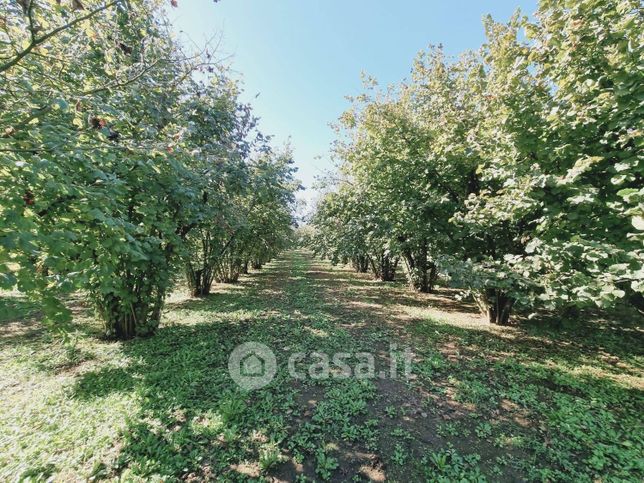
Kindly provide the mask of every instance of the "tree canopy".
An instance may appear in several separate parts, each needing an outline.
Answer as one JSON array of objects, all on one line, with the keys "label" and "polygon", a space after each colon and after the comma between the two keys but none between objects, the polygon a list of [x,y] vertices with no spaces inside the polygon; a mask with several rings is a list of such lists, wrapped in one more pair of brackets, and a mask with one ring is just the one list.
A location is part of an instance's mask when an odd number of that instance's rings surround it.
[{"label": "tree canopy", "polygon": [[173,283],[173,269],[186,265],[190,283],[195,258],[203,257],[200,242],[206,233],[213,248],[207,259],[221,271],[226,257],[264,261],[283,246],[292,224],[290,209],[297,186],[289,152],[276,153],[258,127],[250,106],[239,101],[240,89],[207,48],[197,52],[187,51],[172,37],[160,0],[70,1],[0,1],[0,163],[0,282],[4,288],[15,286],[42,301],[49,322],[59,329],[70,315],[60,296],[77,288],[88,291],[109,336],[124,338],[153,332],[158,325],[164,298]]},{"label": "tree canopy", "polygon": [[366,91],[339,120],[336,154],[341,161],[341,181],[321,200],[312,221],[317,229],[313,244],[317,251],[337,261],[351,260],[359,268],[358,257],[402,259],[411,286],[422,291],[430,291],[438,274],[473,296],[492,323],[506,324],[515,305],[531,310],[591,306],[608,307],[626,298],[641,306],[644,276],[643,265],[642,130],[643,126],[642,45],[643,17],[640,3],[633,0],[588,0],[571,2],[541,1],[533,21],[517,13],[506,25],[487,18],[484,23],[488,41],[478,50],[450,60],[439,45],[417,55],[410,79],[383,90],[370,78]]}]

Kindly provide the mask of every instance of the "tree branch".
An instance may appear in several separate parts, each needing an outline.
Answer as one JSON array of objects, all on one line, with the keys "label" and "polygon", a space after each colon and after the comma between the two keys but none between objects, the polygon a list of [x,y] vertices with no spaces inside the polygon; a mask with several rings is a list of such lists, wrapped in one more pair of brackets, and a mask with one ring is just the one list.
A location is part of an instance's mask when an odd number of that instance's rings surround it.
[{"label": "tree branch", "polygon": [[61,32],[62,32],[71,28],[79,23],[89,19],[99,13],[121,3],[122,0],[116,0],[99,7],[85,15],[77,18],[37,38],[34,37],[32,31],[32,40],[26,48],[20,52],[10,61],[0,66],[0,73],[6,71],[16,65],[35,48]]}]

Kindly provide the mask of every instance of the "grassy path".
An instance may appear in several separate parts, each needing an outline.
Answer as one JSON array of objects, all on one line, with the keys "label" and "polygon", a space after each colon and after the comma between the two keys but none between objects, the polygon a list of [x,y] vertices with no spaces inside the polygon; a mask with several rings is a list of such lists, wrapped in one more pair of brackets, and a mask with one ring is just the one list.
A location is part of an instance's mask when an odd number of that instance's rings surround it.
[{"label": "grassy path", "polygon": [[[0,481],[27,478],[63,481],[85,479],[160,480],[375,481],[437,481],[607,480],[640,481],[644,475],[642,464],[642,335],[635,323],[616,326],[596,321],[593,330],[550,330],[540,326],[495,330],[484,324],[468,304],[456,304],[446,289],[435,295],[413,294],[399,284],[384,284],[314,259],[306,252],[292,252],[234,286],[219,286],[208,299],[190,300],[177,293],[169,300],[162,329],[152,338],[114,344],[96,339],[98,327],[79,297],[74,303],[78,331],[74,347],[62,346],[38,326],[35,309],[13,293],[0,298],[0,376]],[[271,383],[262,389],[244,392],[230,378],[227,359],[235,347],[250,340],[268,345],[276,355],[277,372]],[[399,378],[341,378],[333,364],[330,378],[293,378],[288,367],[289,355],[303,353],[296,367],[300,375],[321,358],[313,353],[349,353],[344,360],[352,369],[373,355],[376,374],[396,367]],[[405,346],[414,350],[411,378],[402,378]]]}]

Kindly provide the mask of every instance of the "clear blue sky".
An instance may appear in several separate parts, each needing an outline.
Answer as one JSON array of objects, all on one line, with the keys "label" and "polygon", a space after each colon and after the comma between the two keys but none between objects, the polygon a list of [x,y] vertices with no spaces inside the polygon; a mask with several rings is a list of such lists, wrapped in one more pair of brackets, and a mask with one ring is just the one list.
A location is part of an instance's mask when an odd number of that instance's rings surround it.
[{"label": "clear blue sky", "polygon": [[[232,55],[230,62],[234,70],[242,76],[246,91],[245,98],[252,101],[255,111],[261,117],[261,131],[273,135],[278,145],[290,137],[300,178],[306,187],[310,187],[316,176],[332,166],[328,153],[334,135],[328,124],[336,119],[348,106],[345,96],[361,92],[361,71],[373,76],[383,85],[401,80],[407,76],[416,53],[430,44],[443,44],[448,54],[456,55],[465,50],[478,48],[484,40],[481,18],[489,13],[497,20],[506,21],[518,7],[527,15],[535,12],[537,0],[370,0],[222,0],[216,4],[211,0],[178,0],[178,8],[169,10],[170,17],[176,29],[186,32],[198,45],[214,35],[223,34],[219,52],[221,56]],[[302,197],[311,198],[311,190]]]}]

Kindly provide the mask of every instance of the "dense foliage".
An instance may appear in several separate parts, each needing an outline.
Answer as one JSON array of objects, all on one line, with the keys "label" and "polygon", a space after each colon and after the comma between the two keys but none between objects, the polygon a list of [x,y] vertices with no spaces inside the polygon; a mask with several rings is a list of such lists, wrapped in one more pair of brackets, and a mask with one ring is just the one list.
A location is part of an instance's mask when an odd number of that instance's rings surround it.
[{"label": "dense foliage", "polygon": [[644,103],[642,77],[644,14],[637,0],[588,0],[563,2],[542,0],[533,21],[516,14],[507,25],[485,19],[487,41],[479,51],[466,53],[456,60],[447,59],[440,46],[418,55],[410,80],[381,92],[372,80],[367,90],[340,119],[337,155],[342,161],[342,182],[321,200],[314,218],[316,251],[337,261],[351,260],[358,270],[363,270],[362,256],[371,261],[377,276],[383,272],[374,261],[403,259],[410,285],[422,291],[430,291],[439,273],[474,297],[491,322],[506,324],[514,307],[534,309],[570,309],[591,305],[607,307],[626,299],[640,306],[644,289],[642,146]]},{"label": "dense foliage", "polygon": [[[60,295],[79,288],[88,291],[109,335],[124,338],[153,332],[158,325],[164,298],[173,282],[173,268],[187,264],[189,268],[201,249],[196,242],[203,233],[216,240],[213,258],[222,266],[222,257],[253,257],[263,260],[279,249],[291,225],[290,206],[295,188],[289,154],[274,154],[257,129],[249,106],[240,103],[238,89],[207,51],[186,53],[170,35],[161,0],[69,1],[0,1],[0,262],[2,287],[17,287],[41,301],[50,322],[57,327],[70,316]],[[234,255],[231,243],[218,243],[232,233],[236,234]]]},{"label": "dense foliage", "polygon": [[188,284],[194,296],[208,295],[213,281],[232,283],[237,281],[241,273],[247,273],[250,264],[255,269],[259,269],[281,249],[288,245],[291,237],[293,193],[298,188],[292,177],[293,169],[289,151],[275,155],[266,152],[250,163],[243,164],[243,171],[221,176],[220,197],[203,197],[204,209],[211,213],[188,237],[190,248],[186,266]]}]

